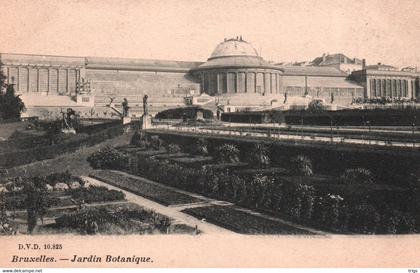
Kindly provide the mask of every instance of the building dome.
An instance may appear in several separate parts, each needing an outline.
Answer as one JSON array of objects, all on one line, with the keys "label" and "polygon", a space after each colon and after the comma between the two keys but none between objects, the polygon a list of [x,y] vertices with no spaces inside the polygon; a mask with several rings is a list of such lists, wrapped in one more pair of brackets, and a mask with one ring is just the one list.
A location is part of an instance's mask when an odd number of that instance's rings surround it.
[{"label": "building dome", "polygon": [[279,92],[280,88],[280,80],[282,72],[281,68],[267,62],[260,56],[252,45],[242,39],[241,37],[230,39],[225,39],[222,43],[218,44],[206,62],[192,69],[191,73],[201,81],[200,91],[210,95],[235,93],[264,94],[274,94]]},{"label": "building dome", "polygon": [[254,47],[249,43],[243,40],[242,37],[236,37],[238,38],[226,39],[216,46],[216,47],[206,62],[194,69],[195,71],[199,71],[205,69],[215,69],[231,67],[240,68],[250,67],[271,68],[278,69],[278,67],[275,67],[266,62],[262,57],[260,57]]},{"label": "building dome", "polygon": [[241,38],[231,39],[225,39],[225,41],[219,44],[212,53],[209,59],[208,57],[208,61],[209,60],[222,57],[241,56],[247,56],[258,57],[258,53],[257,52],[253,47],[252,45],[245,41]]}]

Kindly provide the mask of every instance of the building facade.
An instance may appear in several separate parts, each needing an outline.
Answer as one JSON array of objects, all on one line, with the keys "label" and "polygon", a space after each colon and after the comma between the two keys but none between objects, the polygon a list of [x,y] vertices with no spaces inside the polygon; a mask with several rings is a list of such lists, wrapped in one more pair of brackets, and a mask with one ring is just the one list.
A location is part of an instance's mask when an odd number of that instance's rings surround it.
[{"label": "building facade", "polygon": [[367,98],[380,98],[384,97],[395,98],[416,99],[419,95],[418,88],[419,74],[415,72],[402,71],[398,71],[389,66],[383,66],[386,68],[382,69],[382,65],[367,66],[363,69],[358,71],[354,71],[350,76],[351,79],[364,87],[364,96]]},{"label": "building facade", "polygon": [[[14,83],[16,91],[23,97],[31,96],[24,104],[42,107],[51,98],[61,98],[60,106],[70,105],[77,106],[77,85],[82,79],[89,81],[90,89],[94,96],[94,106],[105,106],[112,99],[117,105],[126,97],[133,106],[141,106],[143,95],[148,94],[152,112],[183,105],[185,96],[199,96],[204,93],[227,104],[246,105],[269,105],[274,101],[290,104],[296,103],[303,98],[307,100],[317,98],[329,103],[348,105],[356,98],[365,97],[380,97],[384,96],[395,97],[416,98],[419,94],[418,73],[411,71],[398,71],[382,68],[386,66],[366,67],[362,64],[362,68],[349,74],[334,64],[360,66],[360,60],[348,58],[341,54],[320,57],[314,60],[319,65],[307,66],[293,66],[268,63],[260,56],[252,45],[239,37],[226,39],[217,45],[206,62],[196,62],[142,59],[87,57],[75,57],[17,54],[0,54],[1,69],[6,76],[8,83]],[[58,100],[52,100],[52,105]]]}]

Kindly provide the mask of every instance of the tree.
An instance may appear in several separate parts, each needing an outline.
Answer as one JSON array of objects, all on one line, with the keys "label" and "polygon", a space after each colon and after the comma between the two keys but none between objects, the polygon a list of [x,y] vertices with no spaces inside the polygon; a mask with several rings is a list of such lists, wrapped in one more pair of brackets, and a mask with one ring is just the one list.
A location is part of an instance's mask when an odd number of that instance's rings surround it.
[{"label": "tree", "polygon": [[239,158],[240,151],[239,150],[235,145],[231,144],[224,144],[218,148],[217,153],[217,157],[221,162],[226,163],[236,163],[240,161]]},{"label": "tree", "polygon": [[[25,106],[19,95],[17,97],[15,94],[14,84],[5,84],[5,77],[1,71],[0,74],[0,91],[1,89],[0,96],[0,119],[11,119],[20,118],[20,114],[25,108]],[[4,88],[6,88],[6,93],[2,93]]]},{"label": "tree", "polygon": [[346,169],[342,175],[341,176],[341,177],[344,181],[347,184],[372,184],[374,181],[373,175],[371,171],[367,169],[363,168],[357,168],[355,169]]},{"label": "tree", "polygon": [[269,165],[270,165],[270,159],[268,154],[269,152],[267,145],[259,143],[256,143],[254,146],[250,155],[251,159],[251,162],[261,168],[266,167]]},{"label": "tree", "polygon": [[307,157],[303,155],[297,155],[290,160],[291,166],[290,172],[295,175],[306,176],[311,176],[313,173],[311,160]]},{"label": "tree", "polygon": [[196,142],[195,144],[194,151],[195,152],[200,155],[208,155],[208,144],[207,140],[203,138],[199,138]]},{"label": "tree", "polygon": [[38,217],[43,222],[43,217],[46,213],[48,208],[48,199],[45,180],[39,177],[32,177],[31,181],[27,181],[24,186],[23,191],[26,195],[25,203],[27,212],[28,232],[31,235],[37,223]]}]

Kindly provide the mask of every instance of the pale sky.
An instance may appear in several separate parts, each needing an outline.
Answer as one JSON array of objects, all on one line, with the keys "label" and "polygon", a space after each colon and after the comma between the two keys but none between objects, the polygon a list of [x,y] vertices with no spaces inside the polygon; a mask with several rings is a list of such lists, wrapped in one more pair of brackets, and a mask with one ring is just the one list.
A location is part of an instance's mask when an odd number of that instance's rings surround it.
[{"label": "pale sky", "polygon": [[205,61],[217,44],[227,38],[241,35],[259,51],[265,59],[278,62],[310,60],[325,53],[343,53],[350,57],[366,58],[368,65],[380,62],[397,66],[420,65],[420,2],[416,0],[377,0],[369,1],[353,0],[349,1],[331,0],[298,1],[274,0],[270,1],[234,0],[157,0],[153,1],[141,0],[67,0],[24,1],[0,0],[0,52],[80,56],[124,57],[194,61]]}]

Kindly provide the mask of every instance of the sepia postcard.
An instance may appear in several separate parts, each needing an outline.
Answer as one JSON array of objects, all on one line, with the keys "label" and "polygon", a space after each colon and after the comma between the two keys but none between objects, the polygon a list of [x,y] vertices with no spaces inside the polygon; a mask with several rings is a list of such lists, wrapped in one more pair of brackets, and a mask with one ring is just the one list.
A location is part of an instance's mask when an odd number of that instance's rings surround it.
[{"label": "sepia postcard", "polygon": [[416,273],[420,264],[420,2],[413,0],[297,0],[158,0],[0,0],[0,268],[5,272],[40,272],[51,269],[98,268],[331,268],[400,268],[400,272]]}]

